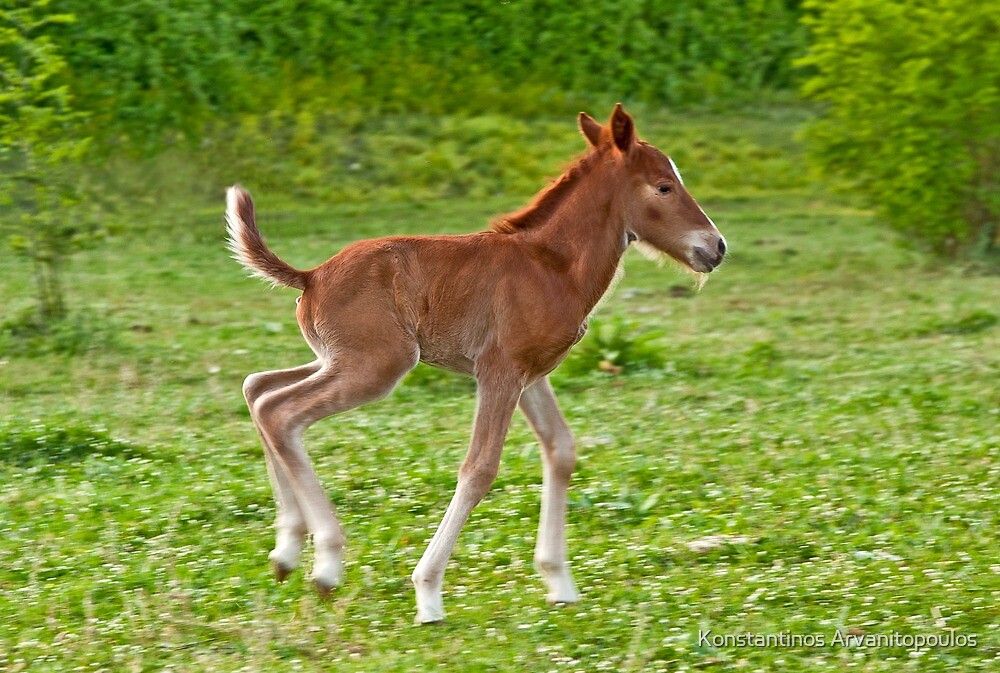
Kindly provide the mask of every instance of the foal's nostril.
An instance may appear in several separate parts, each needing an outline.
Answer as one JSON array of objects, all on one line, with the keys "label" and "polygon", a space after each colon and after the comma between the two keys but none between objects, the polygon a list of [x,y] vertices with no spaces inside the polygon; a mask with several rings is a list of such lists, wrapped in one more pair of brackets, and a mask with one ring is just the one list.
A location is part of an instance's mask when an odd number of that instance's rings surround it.
[{"label": "foal's nostril", "polygon": [[718,244],[718,251],[720,255],[725,255],[727,248],[726,244],[724,239],[720,238]]}]

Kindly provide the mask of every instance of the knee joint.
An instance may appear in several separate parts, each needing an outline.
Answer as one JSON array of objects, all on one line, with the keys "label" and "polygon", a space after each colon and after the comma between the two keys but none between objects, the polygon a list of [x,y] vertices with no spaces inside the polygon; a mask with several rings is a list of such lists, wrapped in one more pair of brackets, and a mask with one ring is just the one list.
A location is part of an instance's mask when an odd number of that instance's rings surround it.
[{"label": "knee joint", "polygon": [[575,467],[576,457],[575,441],[569,432],[557,434],[547,442],[545,446],[547,457],[553,469],[559,472],[567,475],[571,473]]},{"label": "knee joint", "polygon": [[269,436],[287,439],[296,437],[304,428],[294,419],[287,408],[283,406],[270,395],[262,394],[250,406],[252,414],[260,430]]},{"label": "knee joint", "polygon": [[478,503],[490,490],[498,474],[499,465],[477,465],[470,467],[463,466],[459,476],[459,485],[461,489]]},{"label": "knee joint", "polygon": [[541,554],[536,554],[533,559],[536,569],[540,572],[548,574],[560,572],[565,569],[565,564],[562,560],[552,558]]},{"label": "knee joint", "polygon": [[248,375],[243,383],[242,390],[245,399],[249,407],[253,410],[254,405],[261,393],[261,383],[262,375],[258,373]]}]

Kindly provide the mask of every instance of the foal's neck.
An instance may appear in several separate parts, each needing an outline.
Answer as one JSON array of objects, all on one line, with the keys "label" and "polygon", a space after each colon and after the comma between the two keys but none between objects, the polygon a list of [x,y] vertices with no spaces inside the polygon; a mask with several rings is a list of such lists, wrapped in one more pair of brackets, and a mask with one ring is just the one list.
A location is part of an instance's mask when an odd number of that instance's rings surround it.
[{"label": "foal's neck", "polygon": [[627,247],[625,215],[621,207],[613,176],[604,175],[601,166],[585,175],[581,175],[558,208],[539,226],[527,233],[532,241],[546,246],[568,261],[566,274],[580,295],[584,316],[588,315],[612,283],[622,255]]}]

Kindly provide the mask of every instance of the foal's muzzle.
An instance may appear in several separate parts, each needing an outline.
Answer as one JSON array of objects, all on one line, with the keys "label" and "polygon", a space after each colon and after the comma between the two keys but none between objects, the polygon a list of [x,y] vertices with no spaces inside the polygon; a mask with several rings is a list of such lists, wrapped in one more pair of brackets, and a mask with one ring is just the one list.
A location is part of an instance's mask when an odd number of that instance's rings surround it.
[{"label": "foal's muzzle", "polygon": [[714,240],[710,242],[706,241],[704,245],[697,245],[692,250],[692,256],[691,265],[694,270],[698,272],[705,273],[710,272],[719,266],[723,261],[727,248],[725,240],[721,235],[713,236]]}]

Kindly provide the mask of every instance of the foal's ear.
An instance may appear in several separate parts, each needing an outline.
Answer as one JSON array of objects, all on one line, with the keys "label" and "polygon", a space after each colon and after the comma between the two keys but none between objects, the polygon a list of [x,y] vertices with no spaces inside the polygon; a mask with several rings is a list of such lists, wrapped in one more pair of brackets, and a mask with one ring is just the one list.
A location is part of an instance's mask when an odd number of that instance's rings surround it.
[{"label": "foal's ear", "polygon": [[585,137],[591,146],[596,147],[599,145],[603,128],[604,127],[590,116],[584,112],[580,112],[578,119],[579,128],[581,132]]},{"label": "foal's ear", "polygon": [[615,145],[624,153],[628,151],[635,141],[635,133],[634,122],[632,118],[624,109],[620,103],[616,103],[609,123]]}]

